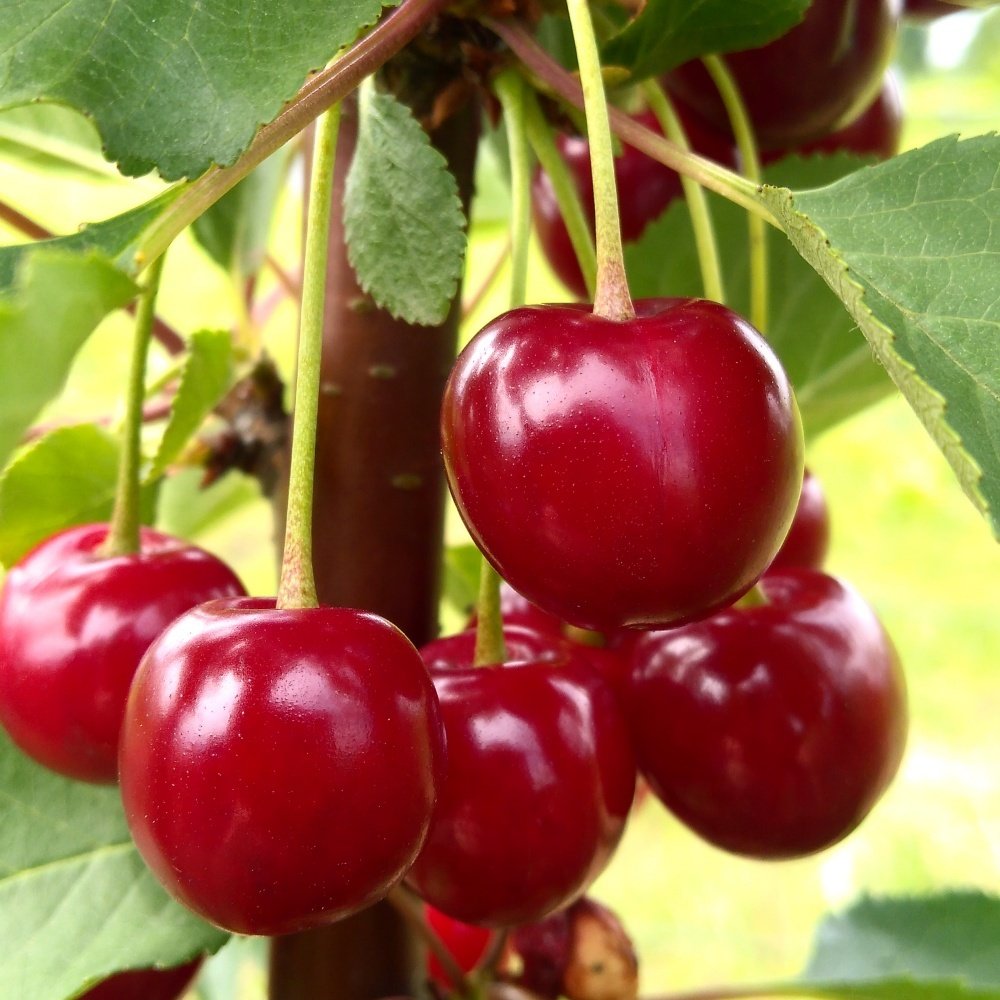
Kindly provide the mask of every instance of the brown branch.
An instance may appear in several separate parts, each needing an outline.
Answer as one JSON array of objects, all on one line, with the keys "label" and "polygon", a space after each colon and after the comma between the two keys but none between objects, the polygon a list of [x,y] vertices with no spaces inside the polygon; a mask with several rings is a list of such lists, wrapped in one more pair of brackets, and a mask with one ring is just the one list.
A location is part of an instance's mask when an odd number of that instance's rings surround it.
[{"label": "brown branch", "polygon": [[52,233],[23,214],[12,206],[0,200],[0,218],[12,228],[33,240],[41,240],[53,238]]},{"label": "brown branch", "polygon": [[[80,425],[79,419],[67,419],[37,424],[29,427],[23,436],[22,443],[26,444],[34,442],[48,434],[67,427]],[[142,413],[142,423],[151,423],[164,419],[169,416],[173,402],[172,398],[164,398],[147,403],[144,407]],[[109,415],[104,415],[88,422],[104,427],[110,426],[115,419]]]}]

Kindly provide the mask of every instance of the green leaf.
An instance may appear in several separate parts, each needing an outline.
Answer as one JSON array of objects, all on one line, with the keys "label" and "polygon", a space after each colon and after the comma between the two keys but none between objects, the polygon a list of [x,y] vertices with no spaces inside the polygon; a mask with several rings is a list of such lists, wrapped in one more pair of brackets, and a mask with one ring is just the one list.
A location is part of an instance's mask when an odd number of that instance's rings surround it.
[{"label": "green leaf", "polygon": [[156,166],[166,179],[199,175],[213,163],[231,164],[250,142],[259,125],[272,119],[314,68],[319,68],[380,14],[383,0],[305,0],[283,4],[218,4],[161,3],[143,10],[109,0],[29,0],[4,6],[0,18],[0,106],[7,107],[45,99],[69,105],[95,118],[108,155],[128,175],[144,174]]},{"label": "green leaf", "polygon": [[618,65],[630,69],[634,77],[641,78],[662,74],[688,60],[711,53],[721,53],[758,47],[782,35],[802,20],[811,0],[745,0],[736,4],[731,0],[649,0],[637,18],[604,46],[602,61],[607,65]]},{"label": "green leaf", "polygon": [[[55,430],[21,450],[0,477],[0,562],[9,567],[37,543],[56,532],[75,525],[108,520],[113,508],[120,448],[117,440],[94,424],[82,424]],[[154,512],[156,491],[147,485],[141,492],[141,516],[144,523],[150,523]]]},{"label": "green leaf", "polygon": [[441,597],[461,615],[466,616],[475,608],[478,598],[482,556],[473,543],[447,546],[444,553],[444,580]]},{"label": "green leaf", "polygon": [[217,951],[228,935],[206,924],[169,899],[140,859],[127,829],[117,789],[66,780],[32,763],[0,734],[0,912],[0,996],[20,1000],[63,1000],[95,981],[121,969],[178,964],[203,951]]},{"label": "green leaf", "polygon": [[27,259],[38,253],[84,254],[95,250],[111,261],[120,261],[122,269],[134,275],[134,263],[129,256],[130,249],[147,229],[172,202],[179,192],[179,188],[173,188],[125,213],[100,222],[84,226],[78,231],[66,236],[13,246],[0,247],[0,296],[13,286],[19,269]]},{"label": "green leaf", "polygon": [[234,275],[237,282],[255,274],[263,264],[269,238],[272,218],[285,173],[289,153],[283,149],[263,163],[212,206],[193,223],[192,230],[196,238],[223,270]]},{"label": "green leaf", "polygon": [[172,402],[169,420],[151,465],[144,477],[145,482],[152,482],[162,475],[173,460],[177,457],[206,417],[231,386],[234,374],[232,342],[229,332],[218,330],[202,330],[194,333],[190,338],[188,355],[182,368],[177,392]]},{"label": "green leaf", "polygon": [[[835,294],[779,231],[768,228],[770,315],[767,334],[794,386],[807,436],[813,436],[884,397],[894,389],[883,368],[874,361],[871,349]],[[639,242],[626,246],[626,259],[631,289],[636,297],[704,295],[688,210],[679,203],[649,227]],[[743,315],[750,314],[749,261],[746,212],[720,197],[709,196],[717,235],[728,304]],[[790,158],[767,168],[766,176],[770,183],[801,187],[825,184],[863,165],[858,158],[842,154],[830,157]]]},{"label": "green leaf", "polygon": [[827,187],[795,194],[785,189],[765,188],[764,200],[784,226],[794,246],[840,296],[879,358],[950,462],[964,490],[1000,537],[1000,300],[1000,138],[996,134],[963,140],[951,136],[847,177]]},{"label": "green leaf", "polygon": [[425,132],[407,108],[390,95],[377,93],[371,85],[362,88],[359,133],[345,192],[345,226],[349,258],[363,289],[391,314],[410,323],[432,325],[442,322],[447,314],[462,274],[466,244],[465,221],[456,183],[443,156],[432,147]]},{"label": "green leaf", "polygon": [[810,995],[885,1000],[943,1000],[966,998],[1000,998],[1000,900],[975,892],[954,892],[926,898],[864,899],[840,915],[826,917],[818,930],[814,953],[799,985]]},{"label": "green leaf", "polygon": [[164,480],[158,495],[157,512],[157,526],[167,533],[186,539],[195,539],[201,534],[227,518],[230,514],[260,499],[261,491],[256,480],[235,470],[227,473],[206,488],[201,487],[203,471],[196,468],[187,468],[169,476]]},{"label": "green leaf", "polygon": [[0,466],[5,462],[43,406],[61,392],[75,353],[106,314],[130,301],[137,289],[133,282],[98,253],[74,254],[54,249],[38,249],[25,255],[13,284],[5,294],[0,290]]}]

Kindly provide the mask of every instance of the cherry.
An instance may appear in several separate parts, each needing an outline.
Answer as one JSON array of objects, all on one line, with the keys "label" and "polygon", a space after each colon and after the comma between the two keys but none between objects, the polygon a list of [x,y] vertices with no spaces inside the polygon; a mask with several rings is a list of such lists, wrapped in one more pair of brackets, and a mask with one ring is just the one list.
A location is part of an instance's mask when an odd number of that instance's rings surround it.
[{"label": "cherry", "polygon": [[430,905],[464,922],[505,926],[541,918],[578,897],[607,864],[622,834],[634,793],[635,765],[627,730],[618,702],[600,675],[570,642],[515,626],[504,628],[508,659],[501,665],[471,667],[476,636],[473,630],[433,642],[421,650],[438,692],[448,748],[447,769],[430,834],[407,879]]},{"label": "cherry", "polygon": [[[679,174],[629,145],[623,144],[621,155],[615,158],[614,169],[619,205],[622,239],[627,242],[638,240],[648,224],[661,215],[671,203],[683,194]],[[533,218],[540,243],[553,270],[568,288],[583,299],[587,297],[586,285],[558,205],[550,178],[543,170],[537,170],[532,183]],[[595,225],[594,195],[589,144],[584,137],[559,134],[556,139],[558,149],[571,171],[592,231]],[[726,165],[735,166],[735,152],[731,142],[699,122],[683,109],[677,109],[693,150]],[[652,112],[647,111],[634,117],[639,123],[662,134],[658,121]]]},{"label": "cherry", "polygon": [[[433,907],[425,904],[424,912],[427,923],[451,954],[462,971],[470,972],[484,956],[494,936],[494,931],[488,928],[463,922],[450,917]],[[457,988],[458,984],[453,983],[433,952],[428,952],[428,972],[429,978],[447,991]]]},{"label": "cherry", "polygon": [[20,748],[45,766],[70,777],[95,782],[114,782],[117,777],[117,746],[129,686],[143,653],[158,634],[178,616],[203,601],[245,593],[234,573],[212,554],[149,528],[141,529],[141,553],[105,558],[98,553],[108,533],[108,524],[94,524],[67,529],[41,542],[9,571],[0,598],[0,721]]},{"label": "cherry", "polygon": [[200,968],[202,961],[201,957],[178,967],[163,969],[155,968],[125,971],[111,976],[93,987],[81,996],[80,1000],[175,1000],[182,996]]},{"label": "cherry", "polygon": [[828,550],[830,537],[830,522],[828,508],[823,489],[817,477],[806,468],[804,475],[802,488],[791,527],[778,553],[768,569],[803,567],[818,570],[822,568]]},{"label": "cherry", "polygon": [[575,626],[607,632],[623,626],[655,627],[700,617],[728,604],[750,588],[775,555],[791,522],[802,477],[802,441],[797,409],[786,377],[764,339],[743,319],[719,304],[690,298],[637,301],[637,319],[620,324],[595,316],[582,306],[534,306],[509,311],[485,327],[460,355],[446,388],[442,413],[443,452],[450,488],[467,527],[496,570],[529,600]]},{"label": "cherry", "polygon": [[[726,54],[724,58],[742,94],[761,149],[788,149],[819,138],[847,125],[868,105],[876,93],[892,51],[898,19],[897,0],[814,0],[802,21],[783,36],[759,48]],[[728,117],[717,90],[699,60],[682,65],[665,76],[666,86],[716,128],[729,133]]]},{"label": "cherry", "polygon": [[136,675],[127,705],[120,752],[121,789],[128,823],[142,857],[171,894],[209,921],[237,933],[279,935],[328,923],[379,899],[407,871],[427,834],[441,764],[443,736],[433,686],[417,652],[401,632],[382,618],[359,611],[329,607],[277,611],[272,600],[244,599],[209,602],[181,617],[151,646]]},{"label": "cherry", "polygon": [[804,145],[796,150],[767,152],[762,158],[765,163],[777,161],[792,151],[801,155],[820,154],[831,154],[843,151],[863,156],[873,156],[880,160],[889,159],[899,151],[903,121],[903,108],[895,75],[890,72],[885,75],[882,87],[875,99],[862,114],[847,126],[821,139]]},{"label": "cherry", "polygon": [[836,844],[861,822],[890,782],[900,762],[906,731],[905,687],[896,652],[873,611],[848,584],[807,568],[769,572],[758,584],[768,603],[760,606],[728,609],[709,619],[674,630],[643,636],[633,651],[629,712],[641,767],[654,791],[675,815],[706,840],[733,853],[773,859],[806,855]]}]

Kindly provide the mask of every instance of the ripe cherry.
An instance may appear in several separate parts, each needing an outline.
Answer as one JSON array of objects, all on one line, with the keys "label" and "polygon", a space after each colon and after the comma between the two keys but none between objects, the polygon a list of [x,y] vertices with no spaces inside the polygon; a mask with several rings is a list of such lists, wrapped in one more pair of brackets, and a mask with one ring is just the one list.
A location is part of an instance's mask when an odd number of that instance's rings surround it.
[{"label": "ripe cherry", "polygon": [[772,859],[801,856],[827,848],[849,834],[869,812],[897,771],[905,741],[906,711],[904,683],[895,649],[872,610],[849,585],[813,570],[796,569],[768,573],[759,584],[767,604],[746,608],[734,607],[693,625],[641,637],[633,652],[629,716],[641,766],[653,790],[677,817],[710,843],[739,854]]},{"label": "ripe cherry", "polygon": [[379,899],[410,867],[428,830],[441,764],[443,737],[434,689],[420,656],[399,630],[378,616],[337,607],[276,611],[272,600],[244,599],[206,603],[180,618],[151,646],[136,675],[128,701],[120,751],[121,789],[128,822],[140,854],[170,893],[207,920],[237,933],[277,935],[323,925]]},{"label": "ripe cherry", "polygon": [[509,658],[501,665],[471,667],[476,634],[471,631],[433,642],[421,650],[439,695],[448,749],[446,774],[431,832],[407,879],[433,907],[468,923],[509,925],[542,918],[580,895],[607,864],[623,832],[635,788],[635,766],[627,729],[617,700],[600,675],[569,642],[514,626],[503,629]]},{"label": "ripe cherry", "polygon": [[[814,0],[802,21],[783,36],[759,48],[726,54],[724,58],[738,85],[762,149],[788,149],[819,138],[847,125],[873,100],[891,55],[898,19],[896,0]],[[665,76],[667,87],[715,127],[729,133],[728,117],[717,90],[700,62],[689,62]]]},{"label": "ripe cherry", "polygon": [[830,517],[824,491],[817,477],[806,468],[804,475],[802,488],[791,527],[778,553],[770,565],[769,570],[782,568],[801,567],[819,570],[823,566],[829,546],[830,534]]},{"label": "ripe cherry", "polygon": [[98,553],[109,531],[107,524],[94,524],[65,530],[40,543],[9,571],[0,598],[0,721],[20,748],[45,766],[70,777],[95,782],[114,782],[117,777],[117,746],[130,682],[146,649],[168,624],[195,605],[215,598],[240,596],[245,592],[235,574],[216,557],[192,545],[147,528],[141,530],[141,553],[105,558]]},{"label": "ripe cherry", "polygon": [[181,997],[196,975],[202,963],[202,958],[193,961],[180,966],[164,969],[153,968],[121,972],[107,978],[82,995],[79,1000],[176,1000]]},{"label": "ripe cherry", "polygon": [[595,316],[582,306],[533,306],[510,311],[486,326],[460,355],[446,388],[442,413],[443,450],[450,488],[467,527],[498,573],[529,600],[575,626],[607,632],[624,626],[655,627],[700,617],[735,600],[750,587],[776,554],[792,518],[802,478],[802,446],[798,412],[786,377],[766,342],[747,322],[723,306],[703,300],[665,299],[636,302],[637,319],[620,324]]},{"label": "ripe cherry", "polygon": [[[623,241],[638,241],[648,224],[660,216],[674,200],[682,196],[680,176],[670,168],[624,143],[621,155],[615,158],[614,170],[619,199],[620,224]],[[551,180],[544,171],[538,170],[534,177],[532,187],[533,218],[540,243],[555,273],[571,291],[583,299],[587,297],[586,285],[560,211]],[[570,169],[592,232],[595,224],[594,196],[589,144],[584,137],[559,134],[556,145]],[[735,166],[735,151],[730,141],[702,124],[682,109],[678,109],[689,141],[695,151],[728,166]],[[661,134],[656,116],[647,111],[636,116],[638,122]]]},{"label": "ripe cherry", "polygon": [[885,75],[882,87],[874,101],[852,123],[821,139],[804,145],[798,149],[789,151],[785,150],[768,153],[763,156],[764,163],[773,162],[792,152],[802,155],[848,152],[863,156],[873,156],[880,160],[889,159],[899,151],[903,124],[903,111],[899,88],[894,75],[890,72]]},{"label": "ripe cherry", "polygon": [[[427,924],[451,954],[462,971],[468,972],[475,968],[485,954],[495,934],[491,929],[457,920],[426,904],[424,910]],[[452,981],[433,952],[428,952],[428,974],[430,979],[447,991],[455,989],[458,985]]]}]

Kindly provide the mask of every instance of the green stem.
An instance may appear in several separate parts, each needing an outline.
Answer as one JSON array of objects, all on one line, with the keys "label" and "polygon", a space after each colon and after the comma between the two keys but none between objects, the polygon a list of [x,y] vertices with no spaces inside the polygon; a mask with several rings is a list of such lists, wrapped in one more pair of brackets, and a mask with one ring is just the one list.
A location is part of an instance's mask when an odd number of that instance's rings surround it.
[{"label": "green stem", "polygon": [[737,601],[735,606],[743,610],[765,606],[770,603],[758,583],[745,594]]},{"label": "green stem", "polygon": [[504,639],[500,597],[500,576],[484,556],[481,560],[477,614],[476,637],[473,665],[477,666],[499,664],[506,660],[506,648]]},{"label": "green stem", "polygon": [[[740,155],[745,177],[759,189],[762,182],[762,174],[754,132],[746,108],[733,77],[723,60],[717,56],[706,56],[702,62],[716,85],[725,106]],[[750,274],[750,321],[760,332],[766,332],[768,324],[769,302],[767,237],[764,220],[752,212],[748,217]]]},{"label": "green stem", "polygon": [[596,258],[593,238],[576,185],[568,165],[558,151],[552,131],[542,112],[540,105],[533,91],[528,90],[525,105],[525,122],[528,138],[535,154],[551,183],[562,218],[565,225],[589,294],[593,298],[595,292]]},{"label": "green stem", "polygon": [[[642,125],[620,110],[611,108],[610,121],[613,131],[621,140],[686,176],[690,176],[706,188],[753,213],[757,214],[774,227],[782,229],[781,223],[763,201],[757,185],[709,159],[682,150],[669,140]],[[583,108],[584,102],[580,82],[546,53],[526,30],[517,24],[484,18],[482,22],[504,41],[524,66],[548,91],[574,107]]]},{"label": "green stem", "polygon": [[153,327],[156,298],[162,273],[164,258],[162,254],[151,265],[137,310],[127,388],[122,447],[119,464],[115,500],[107,537],[101,548],[101,554],[108,557],[140,553],[140,491],[141,435],[145,394],[145,377],[146,363]]},{"label": "green stem", "polygon": [[[721,303],[725,303],[725,294],[716,238],[710,210],[704,188],[690,177],[680,174],[682,184],[691,219],[695,243],[706,297]],[[649,106],[655,115],[665,135],[681,149],[689,153],[690,149],[681,121],[663,89],[653,80],[645,82],[643,89]]]},{"label": "green stem", "polygon": [[590,151],[594,193],[597,272],[593,314],[617,321],[632,319],[635,314],[629,293],[624,263],[611,134],[599,52],[587,0],[568,0],[567,4],[579,66]]},{"label": "green stem", "polygon": [[180,194],[144,233],[131,262],[134,269],[140,270],[159,255],[173,239],[256,167],[327,109],[341,100],[410,41],[439,13],[448,6],[450,0],[403,0],[367,36],[363,37],[327,68],[310,79],[274,120],[261,128],[248,148],[232,166],[213,167],[196,180],[182,187]]},{"label": "green stem", "polygon": [[276,606],[281,609],[312,608],[318,604],[312,561],[312,529],[313,485],[328,246],[336,148],[340,119],[340,105],[334,105],[320,120],[317,130],[312,169],[304,257],[303,286],[295,390],[294,423],[290,463],[290,473],[283,556]]}]

